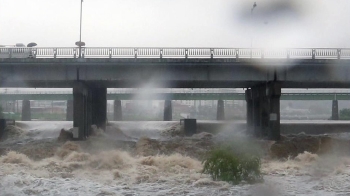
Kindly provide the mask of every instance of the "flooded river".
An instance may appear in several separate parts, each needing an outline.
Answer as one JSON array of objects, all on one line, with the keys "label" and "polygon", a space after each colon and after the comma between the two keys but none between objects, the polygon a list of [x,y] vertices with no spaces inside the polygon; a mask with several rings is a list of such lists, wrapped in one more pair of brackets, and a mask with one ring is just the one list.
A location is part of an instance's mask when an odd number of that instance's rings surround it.
[{"label": "flooded river", "polygon": [[[246,184],[232,185],[225,182],[213,181],[208,175],[202,174],[202,168],[201,157],[212,147],[215,140],[226,141],[233,137],[244,137],[238,127],[231,125],[224,126],[217,134],[202,133],[189,137],[184,137],[178,122],[143,122],[111,123],[107,131],[91,137],[85,141],[76,141],[58,142],[57,138],[62,128],[68,129],[72,126],[71,122],[18,122],[17,126],[21,128],[14,130],[8,135],[6,140],[0,142],[0,195],[100,195],[199,195],[256,195],[260,196],[287,195],[350,195],[350,157],[345,154],[331,153],[320,155],[304,152],[293,158],[281,160],[264,157],[262,164],[262,169],[264,176],[264,182],[252,185]],[[338,135],[334,136],[348,138],[348,134]],[[247,140],[246,145],[254,145]]]}]

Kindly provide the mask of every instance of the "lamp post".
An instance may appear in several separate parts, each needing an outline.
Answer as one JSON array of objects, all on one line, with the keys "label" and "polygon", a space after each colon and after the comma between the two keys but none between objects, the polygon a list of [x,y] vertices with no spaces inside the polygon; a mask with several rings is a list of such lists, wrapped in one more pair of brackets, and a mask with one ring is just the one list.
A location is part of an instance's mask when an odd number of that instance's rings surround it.
[{"label": "lamp post", "polygon": [[32,43],[28,43],[27,46],[29,49],[29,58],[34,58],[33,53],[32,47],[34,47],[38,45],[34,42],[30,42]]},{"label": "lamp post", "polygon": [[82,12],[83,4],[83,0],[81,0],[80,13],[80,32],[79,41],[75,43],[79,48],[79,58],[83,57],[82,56],[81,53],[82,49],[81,51],[82,46],[85,46],[85,42],[83,42],[81,41],[82,33]]},{"label": "lamp post", "polygon": [[[252,53],[253,39],[253,25],[251,28],[251,45],[250,58],[252,58]],[[255,3],[254,1],[253,7],[251,9],[251,20],[253,24],[253,11],[255,7],[257,7],[256,1]]]}]

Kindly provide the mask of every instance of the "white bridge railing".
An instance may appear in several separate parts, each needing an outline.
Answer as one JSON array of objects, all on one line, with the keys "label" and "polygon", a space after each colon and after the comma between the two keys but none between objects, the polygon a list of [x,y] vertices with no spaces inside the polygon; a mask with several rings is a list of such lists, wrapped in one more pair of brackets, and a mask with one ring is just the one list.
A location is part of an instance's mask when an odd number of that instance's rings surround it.
[{"label": "white bridge railing", "polygon": [[[81,58],[237,58],[272,58],[289,59],[287,58],[296,59],[350,59],[350,48],[302,48],[280,49],[236,48],[140,48],[94,47],[83,47],[81,50]],[[0,58],[78,58],[80,49],[77,47],[56,47],[58,48],[40,47],[31,48],[25,47],[22,48],[18,47],[0,47]]]}]

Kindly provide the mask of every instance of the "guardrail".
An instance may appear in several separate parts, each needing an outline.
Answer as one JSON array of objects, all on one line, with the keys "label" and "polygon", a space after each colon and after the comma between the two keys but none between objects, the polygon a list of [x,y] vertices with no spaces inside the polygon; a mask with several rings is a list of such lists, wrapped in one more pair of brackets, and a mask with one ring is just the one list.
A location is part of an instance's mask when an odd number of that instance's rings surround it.
[{"label": "guardrail", "polygon": [[[136,48],[126,47],[122,48],[112,47],[83,47],[81,50],[81,57],[84,58],[237,58],[235,59],[244,58],[252,58],[297,59],[350,59],[350,48],[302,48],[280,49],[243,48],[142,48]],[[23,47],[24,48],[16,47],[0,47],[0,58],[79,58],[79,47],[56,47],[52,48],[48,47],[37,47],[33,48]]]}]

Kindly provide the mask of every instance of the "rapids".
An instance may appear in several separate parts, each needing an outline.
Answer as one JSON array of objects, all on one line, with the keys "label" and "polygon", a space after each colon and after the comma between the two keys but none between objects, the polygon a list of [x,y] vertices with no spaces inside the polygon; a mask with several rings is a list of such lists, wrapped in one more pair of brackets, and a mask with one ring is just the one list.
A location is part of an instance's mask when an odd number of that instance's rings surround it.
[{"label": "rapids", "polygon": [[[255,195],[263,196],[278,195],[350,195],[350,157],[346,154],[328,153],[320,155],[308,152],[301,153],[294,157],[279,160],[266,157],[262,160],[262,169],[265,182],[251,185],[247,184],[233,185],[223,182],[211,180],[209,176],[201,173],[202,167],[201,158],[215,141],[229,140],[229,136],[242,137],[239,133],[233,135],[225,130],[216,135],[202,132],[191,137],[182,137],[181,128],[176,122],[162,123],[150,122],[119,126],[115,123],[105,133],[91,137],[85,141],[72,141],[58,142],[57,138],[61,128],[69,129],[71,125],[65,122],[51,124],[47,122],[21,122],[17,124],[22,128],[11,128],[12,132],[7,135],[7,139],[0,142],[0,195],[131,195]],[[138,132],[143,126],[146,131]]]}]

